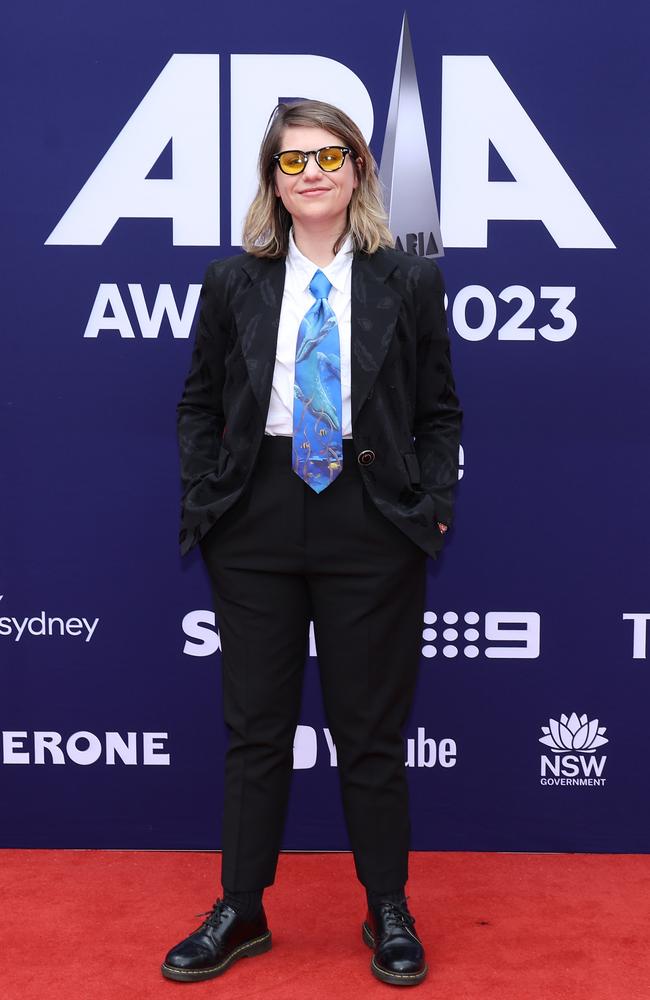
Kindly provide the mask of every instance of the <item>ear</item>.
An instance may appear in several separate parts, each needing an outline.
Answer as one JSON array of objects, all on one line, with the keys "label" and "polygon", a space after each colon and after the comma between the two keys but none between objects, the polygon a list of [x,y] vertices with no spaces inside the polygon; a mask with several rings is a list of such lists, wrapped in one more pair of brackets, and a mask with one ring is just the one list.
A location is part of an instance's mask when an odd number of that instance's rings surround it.
[{"label": "ear", "polygon": [[355,190],[358,186],[360,178],[361,170],[364,164],[363,158],[357,157],[354,162],[355,166],[354,177],[354,188]]}]

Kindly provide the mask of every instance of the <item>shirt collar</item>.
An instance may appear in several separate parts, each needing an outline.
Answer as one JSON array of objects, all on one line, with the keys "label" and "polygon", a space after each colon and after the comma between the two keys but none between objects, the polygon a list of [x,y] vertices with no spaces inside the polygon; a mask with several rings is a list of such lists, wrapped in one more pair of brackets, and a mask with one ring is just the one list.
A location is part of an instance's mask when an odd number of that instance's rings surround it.
[{"label": "shirt collar", "polygon": [[341,248],[330,264],[325,267],[320,268],[305,256],[298,248],[294,239],[292,228],[289,235],[289,247],[287,257],[287,262],[300,282],[300,286],[306,291],[316,271],[320,269],[326,276],[337,291],[345,291],[346,285],[351,269],[353,253],[353,243],[351,235],[347,235]]}]

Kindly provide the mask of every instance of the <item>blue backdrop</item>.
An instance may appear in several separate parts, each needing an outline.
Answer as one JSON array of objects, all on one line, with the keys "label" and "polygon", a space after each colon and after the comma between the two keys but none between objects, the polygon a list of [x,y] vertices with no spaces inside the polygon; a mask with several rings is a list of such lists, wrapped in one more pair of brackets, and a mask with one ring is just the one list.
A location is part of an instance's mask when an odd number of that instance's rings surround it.
[{"label": "blue backdrop", "polygon": [[[409,0],[415,74],[406,35],[395,74],[404,11],[399,5],[330,1],[325,8],[280,8],[252,0],[244,8],[192,0],[103,6],[66,0],[5,11],[0,70],[4,95],[2,178],[2,509],[0,592],[2,846],[210,849],[219,845],[222,756],[218,635],[199,553],[181,561],[177,545],[179,494],[174,414],[189,361],[197,289],[209,259],[237,252],[238,225],[251,183],[250,151],[278,97],[319,97],[343,104],[362,124],[387,177],[393,230],[413,250],[426,253],[440,219],[455,372],[466,415],[456,523],[442,558],[430,566],[420,682],[405,751],[411,790],[414,849],[645,851],[650,848],[648,790],[649,496],[645,205],[649,133],[643,127],[647,10],[634,0],[618,3],[566,4]],[[285,848],[346,849],[337,777],[320,702],[316,657],[309,661]],[[409,200],[408,159],[417,166],[419,198]]]}]

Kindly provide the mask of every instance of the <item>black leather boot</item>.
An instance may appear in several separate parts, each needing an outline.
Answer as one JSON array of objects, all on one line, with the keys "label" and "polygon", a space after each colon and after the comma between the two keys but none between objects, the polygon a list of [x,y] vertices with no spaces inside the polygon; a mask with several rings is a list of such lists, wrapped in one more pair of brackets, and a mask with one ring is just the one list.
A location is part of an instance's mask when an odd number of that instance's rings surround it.
[{"label": "black leather boot", "polygon": [[409,911],[406,903],[399,904],[389,900],[380,900],[377,904],[369,906],[366,920],[362,928],[363,941],[375,951],[371,963],[371,970],[375,976],[383,982],[401,986],[416,985],[424,980],[428,970],[425,960],[424,949],[413,928],[415,920]]},{"label": "black leather boot", "polygon": [[186,982],[194,982],[211,978],[223,974],[237,959],[261,954],[271,948],[272,940],[263,908],[252,920],[245,920],[239,917],[235,911],[219,898],[199,928],[170,951],[161,967],[162,975],[169,979]]}]

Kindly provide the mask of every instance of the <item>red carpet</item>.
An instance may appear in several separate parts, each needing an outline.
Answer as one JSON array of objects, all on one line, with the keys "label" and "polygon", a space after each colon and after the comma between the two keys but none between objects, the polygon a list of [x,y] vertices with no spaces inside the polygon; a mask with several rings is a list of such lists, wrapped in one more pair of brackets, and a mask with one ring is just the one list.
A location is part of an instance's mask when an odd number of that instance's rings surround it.
[{"label": "red carpet", "polygon": [[[77,851],[0,851],[0,941],[2,945],[2,1000],[145,1000],[175,997],[226,997],[230,1000],[356,1000],[394,996],[399,989],[374,981],[369,971],[370,950],[360,940],[364,898],[356,881],[350,854],[282,855],[276,883],[264,897],[275,946],[269,954],[240,961],[222,977],[192,985],[163,981],[158,968],[166,950],[201,923],[194,915],[210,908],[217,894],[218,858],[210,854]],[[405,995],[448,1000],[650,1000],[650,856],[413,853],[409,901],[427,950],[430,972],[426,981]]]}]

